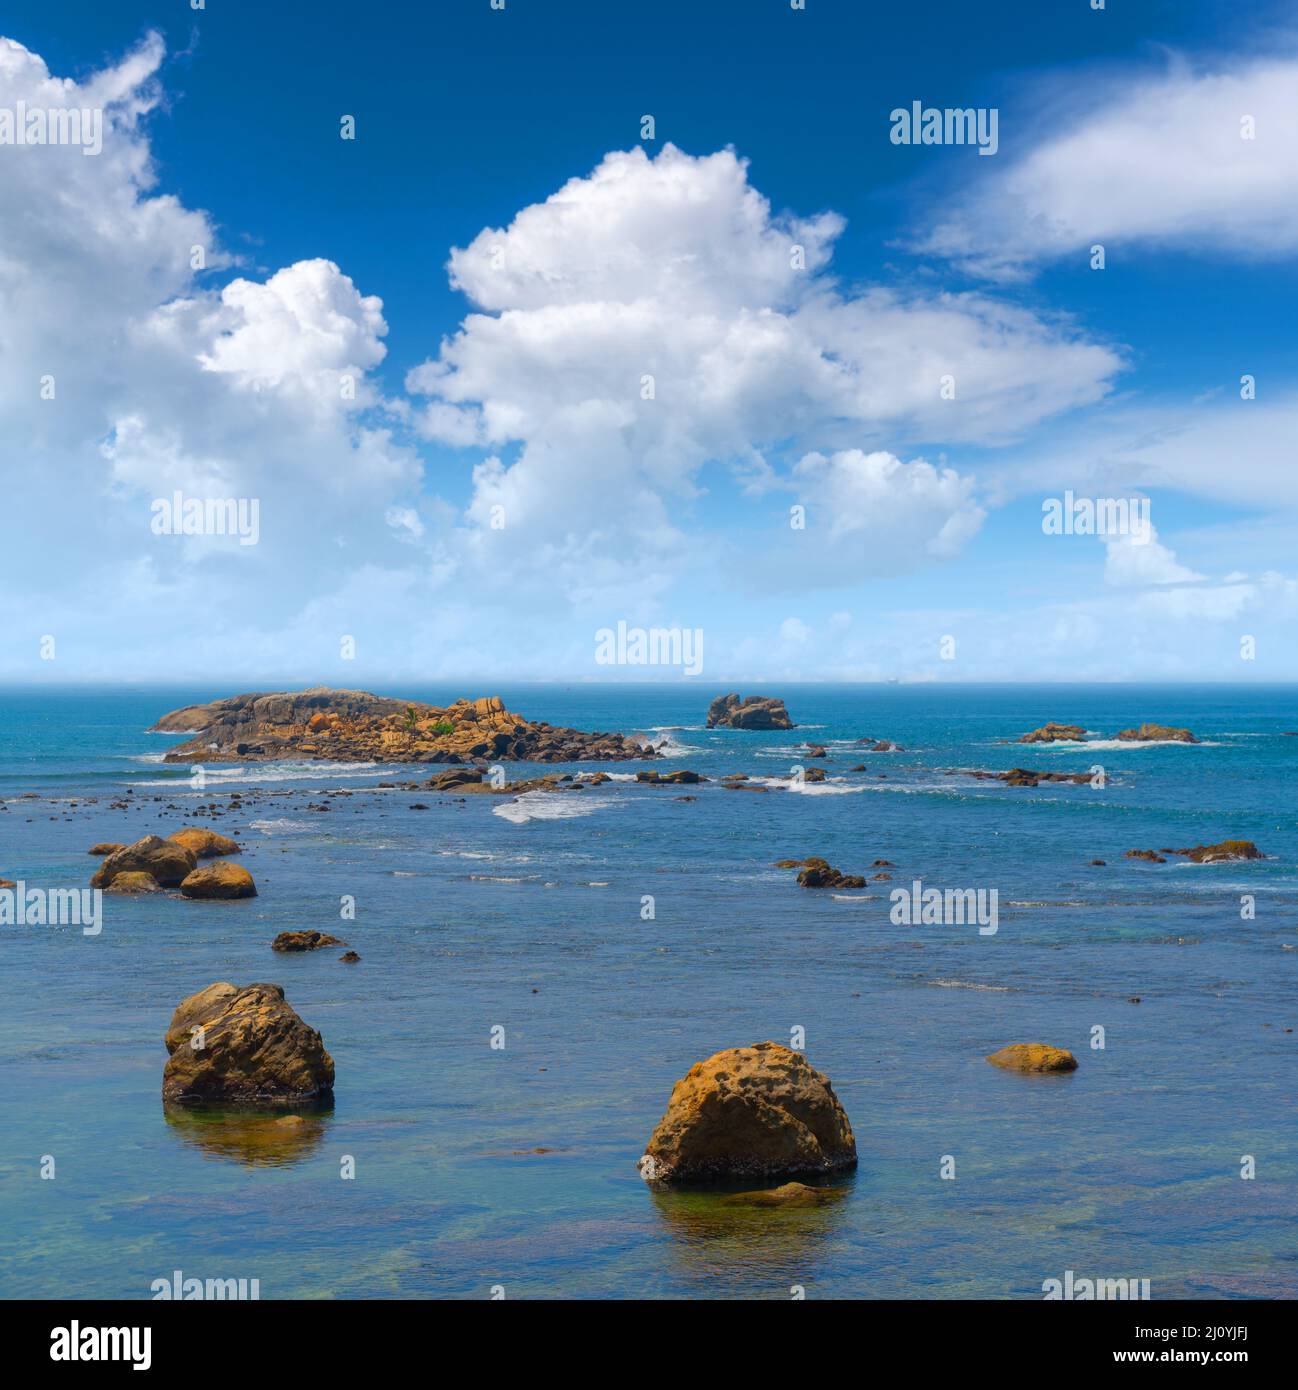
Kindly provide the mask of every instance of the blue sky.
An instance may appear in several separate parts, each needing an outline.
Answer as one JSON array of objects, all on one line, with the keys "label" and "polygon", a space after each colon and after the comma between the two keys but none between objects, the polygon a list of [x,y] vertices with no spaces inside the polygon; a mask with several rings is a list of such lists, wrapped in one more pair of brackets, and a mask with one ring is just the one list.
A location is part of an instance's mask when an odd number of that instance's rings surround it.
[{"label": "blue sky", "polygon": [[[12,509],[0,597],[0,677],[17,680],[519,678],[680,678],[679,670],[598,667],[594,633],[618,622],[703,629],[704,679],[1298,679],[1294,324],[1298,234],[1298,43],[1283,6],[1186,3],[875,7],[825,0],[626,6],[591,3],[312,4],[310,10],[249,4],[10,3],[1,22],[0,105],[55,103],[53,79],[70,79],[109,111],[104,153],[0,147],[0,352],[21,370],[0,387],[0,460]],[[259,542],[151,534],[151,503],[174,492],[259,499]],[[1041,499],[1149,497],[1152,539],[1043,536]],[[998,151],[891,142],[889,112],[912,104],[997,109]],[[58,394],[39,401],[33,382],[49,374]],[[341,378],[357,381],[357,400],[338,404]],[[949,368],[956,400],[937,395]]]}]

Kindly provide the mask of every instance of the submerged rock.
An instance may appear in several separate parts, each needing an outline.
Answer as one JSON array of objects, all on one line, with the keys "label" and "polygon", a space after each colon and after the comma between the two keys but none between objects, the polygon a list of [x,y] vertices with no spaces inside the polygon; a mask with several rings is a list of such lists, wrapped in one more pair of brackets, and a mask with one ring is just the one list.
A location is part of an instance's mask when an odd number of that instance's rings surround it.
[{"label": "submerged rock", "polygon": [[736,1206],[799,1208],[822,1206],[837,1201],[845,1195],[847,1189],[840,1187],[814,1187],[795,1181],[773,1188],[727,1195],[720,1200],[725,1204]]},{"label": "submerged rock", "polygon": [[361,961],[359,954],[353,950],[349,950],[338,958],[341,962],[350,963],[357,963]]},{"label": "submerged rock", "polygon": [[96,856],[103,857],[116,852],[125,848],[126,846],[120,843],[112,842],[104,842],[92,846],[88,853]]},{"label": "submerged rock", "polygon": [[273,940],[271,949],[281,952],[304,952],[338,945],[347,946],[346,941],[317,930],[282,931]]},{"label": "submerged rock", "polygon": [[783,700],[774,697],[750,696],[741,700],[738,694],[730,693],[716,698],[710,704],[706,722],[708,728],[719,727],[754,730],[790,729],[796,727],[790,719]]},{"label": "submerged rock", "polygon": [[261,983],[240,988],[220,981],[181,1002],[174,1013],[165,1039],[169,1057],[164,1069],[163,1099],[169,1102],[301,1103],[321,1100],[332,1094],[335,1067],[318,1031],[309,1027],[286,1002],[281,985]]},{"label": "submerged rock", "polygon": [[195,855],[183,846],[151,834],[125,848],[110,854],[91,878],[91,888],[107,888],[117,875],[126,872],[141,872],[149,874],[162,886],[175,886],[195,870],[197,862]]},{"label": "submerged rock", "polygon": [[1166,858],[1154,850],[1131,849],[1125,852],[1125,858],[1144,860],[1156,863],[1167,863]]},{"label": "submerged rock", "polygon": [[187,897],[197,899],[238,899],[257,896],[255,883],[250,873],[241,865],[225,862],[193,870],[180,884],[180,892]]},{"label": "submerged rock", "polygon": [[665,1114],[650,1139],[638,1168],[647,1181],[671,1184],[752,1176],[768,1178],[849,1170],[857,1165],[856,1147],[850,1124],[826,1076],[814,1070],[803,1055],[774,1042],[766,1042],[722,1051],[694,1065],[674,1087]]},{"label": "submerged rock", "polygon": [[129,895],[160,892],[161,888],[156,879],[150,874],[137,871],[126,871],[116,875],[104,891],[114,894]]},{"label": "submerged rock", "polygon": [[1075,1070],[1078,1064],[1073,1054],[1066,1050],[1039,1043],[1009,1045],[987,1056],[986,1060],[1001,1068],[1030,1073],[1063,1072]]},{"label": "submerged rock", "polygon": [[1118,740],[1135,742],[1160,741],[1174,741],[1188,743],[1197,743],[1201,741],[1188,729],[1161,725],[1149,722],[1141,724],[1136,728],[1121,731],[1115,736]]},{"label": "submerged rock", "polygon": [[1024,744],[1039,743],[1049,743],[1057,741],[1085,741],[1087,737],[1086,729],[1081,726],[1050,721],[1041,727],[1021,736],[1017,741]]},{"label": "submerged rock", "polygon": [[194,827],[187,827],[169,836],[168,839],[193,853],[197,859],[226,856],[238,853],[241,847],[234,840],[210,830]]},{"label": "submerged rock", "polygon": [[666,785],[697,784],[709,779],[697,773],[689,770],[680,770],[669,773],[661,774],[656,771],[643,771],[636,773],[636,782],[654,785]]},{"label": "submerged rock", "polygon": [[1167,851],[1172,854],[1188,857],[1192,862],[1200,863],[1262,859],[1264,856],[1252,841],[1235,839],[1223,841],[1213,845],[1203,845]]}]

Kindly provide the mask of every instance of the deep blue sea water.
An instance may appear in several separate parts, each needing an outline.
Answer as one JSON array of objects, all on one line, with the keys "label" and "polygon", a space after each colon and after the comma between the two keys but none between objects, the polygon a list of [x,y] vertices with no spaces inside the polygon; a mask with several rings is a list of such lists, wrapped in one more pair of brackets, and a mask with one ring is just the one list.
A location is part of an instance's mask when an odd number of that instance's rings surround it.
[{"label": "deep blue sea water", "polygon": [[[382,690],[434,702],[492,692],[529,718],[669,739],[661,767],[786,779],[808,739],[827,746],[829,781],[799,790],[650,789],[625,780],[559,796],[450,798],[377,787],[405,776],[399,768],[256,766],[218,769],[202,793],[159,757],[175,740],[145,732],[161,712],[233,690],[0,690],[0,876],[42,886],[84,885],[95,866],[90,844],[180,829],[196,806],[249,798],[211,825],[239,839],[261,895],[243,903],[105,898],[105,929],[0,927],[0,1297],[146,1297],[159,1277],[258,1278],[262,1297],[560,1297],[806,1297],[1038,1298],[1048,1277],[1149,1278],[1153,1297],[1298,1296],[1298,1032],[1298,736],[1298,689],[1269,687],[781,687],[799,729],[784,733],[705,731],[702,719],[716,688],[692,685]],[[677,1077],[717,1049],[768,1039],[787,1042],[798,1027],[810,1061],[829,1075],[855,1129],[861,1165],[838,1202],[808,1211],[735,1208],[712,1193],[654,1193],[635,1168]],[[178,1000],[215,981],[275,981],[324,1038],[338,1068],[334,1110],[296,1124],[163,1114],[163,1033]],[[999,891],[999,930],[892,924],[888,891],[911,882]],[[1005,742],[1053,718],[1109,735],[1148,719],[1191,727],[1202,745],[1018,747]],[[894,880],[846,893],[804,891],[772,861],[815,853],[853,874],[890,859]],[[985,1054],[1015,1041],[1043,1041],[1074,1050],[1080,1068],[1064,1077],[1021,1077],[988,1066]],[[948,767],[1087,769],[1099,762],[1108,785],[1017,788],[943,775]],[[1227,839],[1252,838],[1268,858],[1231,864],[1133,863],[1123,852]],[[275,933],[310,926],[344,936],[363,962],[271,953]],[[860,752],[861,736],[897,740],[901,752]],[[339,920],[344,895],[356,898],[356,921]],[[108,808],[130,786],[134,810]]]}]

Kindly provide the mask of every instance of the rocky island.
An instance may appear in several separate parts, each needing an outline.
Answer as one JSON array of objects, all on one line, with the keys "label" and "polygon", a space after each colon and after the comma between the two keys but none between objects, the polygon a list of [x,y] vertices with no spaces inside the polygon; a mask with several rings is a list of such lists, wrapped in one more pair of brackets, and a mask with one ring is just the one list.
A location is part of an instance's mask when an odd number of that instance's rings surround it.
[{"label": "rocky island", "polygon": [[354,691],[315,687],[301,692],[249,693],[177,710],[161,717],[151,731],[193,735],[164,756],[167,763],[187,763],[316,759],[402,763],[463,763],[485,758],[539,762],[608,761],[657,757],[655,750],[617,733],[588,733],[529,720],[506,710],[498,696],[460,700],[445,708]]},{"label": "rocky island", "polygon": [[731,693],[717,697],[710,703],[707,716],[707,728],[719,727],[752,730],[784,730],[796,727],[789,717],[784,701],[775,697],[750,696],[741,700],[738,694]]}]

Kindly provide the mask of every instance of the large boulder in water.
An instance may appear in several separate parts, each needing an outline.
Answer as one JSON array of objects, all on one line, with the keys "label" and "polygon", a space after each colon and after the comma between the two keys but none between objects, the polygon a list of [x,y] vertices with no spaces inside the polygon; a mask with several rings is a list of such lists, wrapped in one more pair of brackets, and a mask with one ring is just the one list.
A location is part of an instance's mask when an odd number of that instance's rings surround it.
[{"label": "large boulder in water", "polygon": [[279,952],[288,953],[310,951],[338,945],[346,946],[348,943],[330,934],[315,930],[297,930],[281,932],[272,941],[272,949]]},{"label": "large boulder in water", "polygon": [[1035,743],[1050,743],[1059,741],[1084,742],[1088,738],[1084,726],[1066,724],[1049,720],[1045,725],[1021,736],[1017,742],[1026,744]]},{"label": "large boulder in water", "polygon": [[1066,1050],[1039,1043],[1009,1045],[988,1056],[986,1060],[1003,1069],[1032,1073],[1065,1072],[1075,1070],[1078,1064],[1073,1054]]},{"label": "large boulder in water", "polygon": [[192,870],[180,884],[180,892],[186,897],[198,899],[236,899],[257,896],[257,890],[251,874],[242,866],[228,861]]},{"label": "large boulder in water", "polygon": [[242,988],[220,981],[181,1002],[173,1015],[165,1040],[170,1055],[164,1069],[163,1100],[186,1103],[302,1103],[325,1099],[332,1094],[335,1067],[318,1031],[309,1027],[285,1001],[283,987],[273,984],[253,984]]},{"label": "large boulder in water", "polygon": [[112,881],[104,891],[111,894],[124,895],[133,895],[162,892],[160,886],[151,874],[135,871],[125,871],[115,875]]},{"label": "large boulder in water", "polygon": [[693,1066],[673,1089],[666,1113],[652,1135],[639,1165],[642,1177],[651,1182],[675,1183],[749,1177],[772,1178],[852,1169],[858,1160],[851,1125],[826,1076],[816,1071],[801,1054],[771,1041],[750,1046],[724,1050]]},{"label": "large boulder in water", "polygon": [[197,862],[195,855],[183,846],[157,836],[150,835],[108,856],[91,879],[91,888],[107,888],[118,874],[126,872],[149,873],[159,885],[170,886],[179,884],[195,870]]},{"label": "large boulder in water", "polygon": [[240,847],[237,842],[212,830],[198,827],[187,827],[167,837],[169,840],[180,845],[194,854],[197,859],[227,856],[239,853]]},{"label": "large boulder in water", "polygon": [[722,727],[763,730],[790,729],[795,727],[788,714],[783,700],[771,697],[749,696],[741,700],[738,694],[730,693],[716,698],[710,704],[707,716],[707,727]]}]

